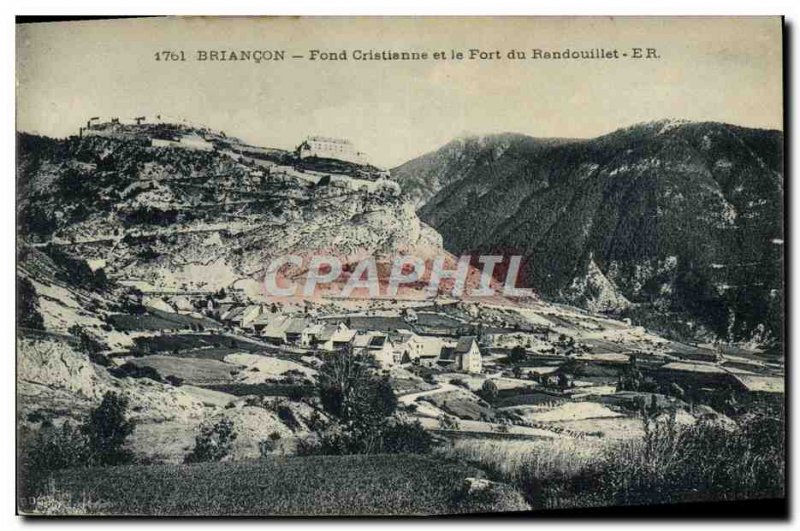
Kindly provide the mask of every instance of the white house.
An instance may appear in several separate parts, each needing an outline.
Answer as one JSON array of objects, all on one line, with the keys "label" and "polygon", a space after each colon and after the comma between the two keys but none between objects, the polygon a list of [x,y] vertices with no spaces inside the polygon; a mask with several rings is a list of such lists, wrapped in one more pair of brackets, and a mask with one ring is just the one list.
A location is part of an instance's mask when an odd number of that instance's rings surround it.
[{"label": "white house", "polygon": [[312,341],[313,345],[317,348],[328,351],[333,351],[341,349],[352,343],[357,331],[349,329],[343,322],[336,325],[325,325],[322,330]]},{"label": "white house", "polygon": [[293,320],[287,316],[276,316],[274,319],[270,320],[266,326],[262,331],[260,335],[267,341],[274,344],[282,344],[286,342],[286,331]]},{"label": "white house", "polygon": [[301,318],[292,318],[285,330],[285,334],[286,342],[295,346],[306,347],[310,345],[312,337],[321,330],[313,329],[306,320]]},{"label": "white house", "polygon": [[395,350],[395,362],[399,364],[404,363],[413,363],[425,366],[432,367],[436,365],[440,358],[443,350],[447,347],[454,348],[455,344],[439,337],[427,336],[421,336],[408,329],[399,329],[389,334]]},{"label": "white house", "polygon": [[450,349],[442,356],[441,361],[447,363],[452,362],[453,367],[457,370],[474,374],[482,372],[482,357],[475,336],[464,336],[459,339],[455,346]]},{"label": "white house", "polygon": [[363,354],[372,358],[381,369],[386,369],[395,364],[394,357],[394,346],[390,338],[384,333],[370,331],[362,333],[356,334],[353,344],[354,353]]}]

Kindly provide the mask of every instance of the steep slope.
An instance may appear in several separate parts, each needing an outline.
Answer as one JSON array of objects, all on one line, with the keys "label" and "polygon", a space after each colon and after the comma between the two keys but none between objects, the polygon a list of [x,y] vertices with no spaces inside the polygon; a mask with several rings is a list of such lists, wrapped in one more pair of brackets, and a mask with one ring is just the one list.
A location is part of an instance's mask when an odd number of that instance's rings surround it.
[{"label": "steep slope", "polygon": [[[531,153],[569,141],[557,139],[538,139],[518,134],[506,133],[486,136],[467,136],[454,140],[436,151],[421,156],[392,169],[392,175],[397,181],[402,183],[403,191],[415,206],[420,207],[426,203],[442,189],[473,172],[480,172],[486,168],[492,167],[493,163],[506,155],[512,158],[519,153]],[[507,168],[507,171],[522,171],[522,168]],[[490,174],[486,177],[497,178],[497,175]],[[490,181],[485,184],[490,187]]]},{"label": "steep slope", "polygon": [[[380,181],[367,191],[317,183],[322,165],[329,171],[351,171],[363,186],[371,168],[332,167],[331,161],[306,161],[295,169],[285,165],[288,154],[253,147],[233,149],[230,143],[211,149],[188,149],[177,144],[153,144],[149,129],[138,135],[129,130],[62,140],[19,135],[18,223],[21,236],[36,244],[54,243],[68,252],[102,265],[109,276],[161,289],[219,289],[233,284],[257,294],[259,276],[269,259],[289,253],[308,254],[334,251],[343,255],[388,255],[411,251],[424,256],[441,247],[441,237],[419,220],[412,206],[393,193],[390,181]],[[214,145],[223,142],[214,136]]]},{"label": "steep slope", "polygon": [[[548,297],[586,304],[585,279],[599,272],[620,290],[619,295],[635,304],[630,314],[644,320],[658,315],[658,322],[671,321],[670,329],[707,338],[713,335],[732,340],[763,340],[780,336],[782,308],[782,193],[782,133],[744,128],[726,124],[661,121],[630,127],[592,140],[543,146],[540,141],[516,141],[496,157],[487,157],[487,149],[464,143],[460,153],[451,145],[448,156],[428,155],[425,169],[416,180],[402,173],[394,174],[412,197],[421,189],[420,180],[435,194],[418,209],[421,218],[443,234],[445,248],[456,254],[477,251],[525,255],[525,282]],[[411,161],[402,168],[416,168],[423,162]],[[448,175],[447,181],[432,179],[431,176]],[[589,270],[593,258],[597,271]]]}]

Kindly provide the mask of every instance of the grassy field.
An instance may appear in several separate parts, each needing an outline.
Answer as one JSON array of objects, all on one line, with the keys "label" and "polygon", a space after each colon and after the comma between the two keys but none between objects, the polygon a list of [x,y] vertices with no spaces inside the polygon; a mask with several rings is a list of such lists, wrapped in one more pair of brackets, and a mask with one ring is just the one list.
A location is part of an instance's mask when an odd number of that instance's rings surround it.
[{"label": "grassy field", "polygon": [[203,317],[195,317],[174,313],[166,312],[152,308],[147,308],[145,313],[140,315],[118,314],[110,315],[108,320],[117,330],[184,330],[199,326],[205,329],[218,329],[222,327],[219,323],[210,319]]},{"label": "grassy field", "polygon": [[231,372],[240,370],[237,366],[212,359],[187,358],[159,355],[154,355],[132,359],[131,363],[141,367],[151,367],[158,371],[162,377],[173,376],[181,378],[187,384],[205,385],[231,382],[233,378]]},{"label": "grassy field", "polygon": [[113,467],[92,469],[74,469],[57,473],[44,496],[36,499],[30,509],[60,507],[64,513],[87,512],[97,514],[153,515],[401,515],[443,514],[488,510],[481,502],[470,503],[461,492],[465,478],[480,476],[480,471],[468,465],[452,463],[430,457],[411,455],[359,455],[355,456],[323,456],[280,458],[247,462]]},{"label": "grassy field", "polygon": [[245,353],[266,352],[267,348],[235,337],[213,334],[181,333],[152,336],[138,337],[134,338],[135,345],[133,352],[140,356],[147,356],[155,354],[161,354],[179,358],[190,358],[223,361],[225,357],[232,354]]}]

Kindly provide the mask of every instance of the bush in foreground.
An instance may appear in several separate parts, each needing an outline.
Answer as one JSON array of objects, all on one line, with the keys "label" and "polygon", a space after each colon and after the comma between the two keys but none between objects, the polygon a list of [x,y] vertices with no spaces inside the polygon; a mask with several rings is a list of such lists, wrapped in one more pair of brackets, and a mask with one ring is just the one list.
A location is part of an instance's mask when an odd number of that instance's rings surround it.
[{"label": "bush in foreground", "polygon": [[205,425],[201,426],[200,433],[195,440],[195,446],[191,452],[185,457],[185,463],[217,462],[221,461],[230,455],[232,451],[232,443],[238,437],[234,430],[232,421],[224,417],[222,420],[212,425]]},{"label": "bush in foreground", "polygon": [[53,425],[48,421],[42,423],[42,427],[26,441],[21,444],[23,450],[21,458],[20,483],[22,492],[28,496],[41,490],[54,472],[64,469],[94,466],[119,465],[131,463],[134,455],[125,447],[127,439],[135,428],[135,424],[127,418],[128,402],[126,398],[113,392],[107,392],[100,405],[90,411],[82,423],[75,427],[67,420],[59,427]]},{"label": "bush in foreground", "polygon": [[432,440],[419,423],[400,418],[395,415],[398,401],[387,379],[377,377],[372,370],[368,359],[344,349],[332,356],[319,371],[318,388],[320,401],[325,411],[334,422],[319,434],[316,441],[308,440],[300,444],[298,451],[302,454],[356,454],[418,452],[423,453],[429,451],[432,445]]}]

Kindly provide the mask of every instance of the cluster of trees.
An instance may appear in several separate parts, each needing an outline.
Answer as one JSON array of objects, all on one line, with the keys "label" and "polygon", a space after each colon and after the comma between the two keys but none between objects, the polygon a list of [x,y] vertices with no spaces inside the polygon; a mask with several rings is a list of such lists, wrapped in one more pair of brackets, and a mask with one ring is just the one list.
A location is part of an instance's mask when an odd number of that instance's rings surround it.
[{"label": "cluster of trees", "polygon": [[140,224],[155,225],[163,227],[172,225],[178,222],[180,216],[183,212],[178,209],[164,209],[148,206],[141,206],[133,210],[129,211],[124,214],[124,221],[128,224],[136,225]]},{"label": "cluster of trees", "polygon": [[88,412],[80,424],[73,426],[68,420],[58,427],[45,420],[41,428],[29,443],[22,458],[22,464],[26,473],[20,475],[25,479],[30,489],[39,486],[52,472],[60,469],[77,467],[119,465],[133,462],[133,453],[124,445],[135,428],[135,423],[128,418],[127,413],[129,401],[126,397],[110,390],[104,396],[100,404]]},{"label": "cluster of trees", "polygon": [[651,378],[644,376],[638,367],[635,356],[631,356],[628,364],[624,366],[620,373],[617,385],[617,390],[651,392],[659,392],[659,384]]}]

